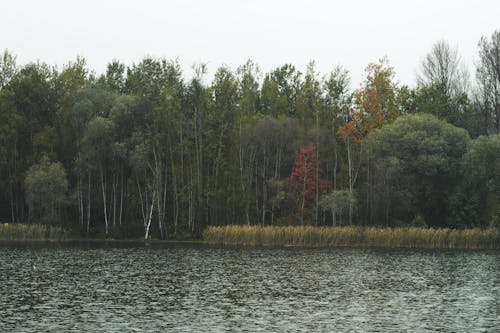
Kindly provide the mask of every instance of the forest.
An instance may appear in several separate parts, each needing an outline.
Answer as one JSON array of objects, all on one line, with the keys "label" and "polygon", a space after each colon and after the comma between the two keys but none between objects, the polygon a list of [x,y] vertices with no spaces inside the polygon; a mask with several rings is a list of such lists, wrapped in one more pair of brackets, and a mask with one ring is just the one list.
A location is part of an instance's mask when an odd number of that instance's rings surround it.
[{"label": "forest", "polygon": [[288,226],[358,226],[482,228],[500,225],[500,29],[478,41],[476,66],[471,75],[461,61],[457,50],[445,41],[437,41],[416,67],[418,74],[415,88],[399,83],[387,57],[367,65],[361,85],[352,88],[349,72],[339,65],[325,75],[318,73],[312,61],[302,73],[293,64],[286,64],[264,74],[251,59],[236,69],[221,65],[208,83],[206,64],[194,65],[194,76],[186,78],[178,61],[149,57],[131,65],[112,60],[102,75],[88,68],[85,59],[79,57],[60,68],[39,62],[18,66],[15,54],[4,51],[0,59],[0,222],[36,224],[63,227],[82,237],[179,239],[198,238],[207,227],[231,225]]}]

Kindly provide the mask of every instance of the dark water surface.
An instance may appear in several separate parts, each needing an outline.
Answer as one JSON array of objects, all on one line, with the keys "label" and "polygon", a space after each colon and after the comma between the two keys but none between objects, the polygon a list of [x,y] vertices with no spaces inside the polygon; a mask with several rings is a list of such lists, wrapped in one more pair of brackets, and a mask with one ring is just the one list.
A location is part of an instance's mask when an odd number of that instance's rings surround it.
[{"label": "dark water surface", "polygon": [[198,246],[153,246],[117,247],[92,246],[38,247],[0,247],[0,332],[287,332],[500,332],[500,252],[351,249],[296,249],[217,248]]}]

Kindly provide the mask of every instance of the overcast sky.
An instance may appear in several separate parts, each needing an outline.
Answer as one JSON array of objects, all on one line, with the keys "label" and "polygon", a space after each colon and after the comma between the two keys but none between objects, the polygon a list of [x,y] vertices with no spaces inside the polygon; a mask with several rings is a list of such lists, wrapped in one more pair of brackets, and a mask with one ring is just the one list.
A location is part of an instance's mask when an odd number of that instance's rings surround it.
[{"label": "overcast sky", "polygon": [[2,0],[0,12],[0,49],[7,49],[16,55],[20,64],[38,60],[59,66],[79,56],[85,57],[90,67],[98,73],[104,72],[107,62],[117,59],[129,65],[147,55],[179,60],[188,77],[192,75],[191,64],[199,62],[207,63],[211,74],[222,64],[234,68],[251,58],[266,72],[280,65],[291,63],[303,72],[309,60],[315,60],[319,72],[326,74],[336,65],[340,64],[350,71],[355,86],[360,82],[367,64],[386,56],[395,68],[398,81],[413,86],[419,63],[437,40],[444,39],[457,48],[462,59],[472,71],[477,52],[477,42],[481,36],[490,36],[495,29],[500,29],[500,0],[473,1],[451,0],[322,1],[268,0],[164,0],[121,1],[101,0]]}]

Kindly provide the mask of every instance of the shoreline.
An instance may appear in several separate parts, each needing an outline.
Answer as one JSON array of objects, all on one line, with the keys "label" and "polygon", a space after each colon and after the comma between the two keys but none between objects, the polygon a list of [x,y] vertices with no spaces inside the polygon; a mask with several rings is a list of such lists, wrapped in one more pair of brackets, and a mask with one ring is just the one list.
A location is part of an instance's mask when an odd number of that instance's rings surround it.
[{"label": "shoreline", "polygon": [[267,248],[373,248],[428,249],[459,249],[482,250],[500,250],[500,230],[492,228],[486,229],[463,229],[401,228],[366,227],[325,227],[303,226],[244,226],[231,225],[225,226],[209,227],[205,230],[201,239],[169,239],[165,240],[155,239],[144,240],[140,238],[128,239],[85,238],[77,237],[73,238],[57,237],[62,234],[55,234],[51,237],[43,234],[39,235],[33,234],[29,236],[20,234],[12,235],[8,238],[0,236],[0,247],[73,246],[113,246],[118,247],[151,246],[155,247],[168,246],[201,246]]},{"label": "shoreline", "polygon": [[0,247],[5,246],[34,246],[53,245],[72,246],[101,245],[133,246],[170,245],[197,245],[206,244],[201,240],[163,240],[123,239],[101,239],[93,238],[91,239],[69,239],[59,240],[51,239],[41,240],[33,239],[11,240],[4,240],[0,239]]},{"label": "shoreline", "polygon": [[347,244],[325,245],[303,244],[304,245],[288,244],[238,244],[234,243],[228,244],[217,244],[201,240],[192,240],[188,241],[176,240],[113,240],[91,239],[87,240],[71,239],[69,240],[0,240],[0,248],[19,247],[27,248],[32,247],[112,247],[120,248],[135,247],[174,247],[178,246],[197,247],[205,247],[234,249],[238,248],[249,249],[345,249],[362,249],[415,250],[464,251],[500,251],[500,246],[496,247],[435,247],[413,246],[389,246],[369,244]]}]

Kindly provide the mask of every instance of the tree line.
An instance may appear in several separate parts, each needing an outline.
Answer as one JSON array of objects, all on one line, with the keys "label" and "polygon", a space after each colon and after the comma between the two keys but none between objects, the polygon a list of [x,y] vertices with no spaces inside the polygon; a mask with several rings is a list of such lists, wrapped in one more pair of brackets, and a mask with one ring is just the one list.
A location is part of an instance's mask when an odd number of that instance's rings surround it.
[{"label": "tree line", "polygon": [[311,61],[303,73],[289,63],[263,74],[256,63],[248,61],[234,71],[222,65],[207,84],[205,64],[195,66],[193,78],[185,79],[178,62],[148,57],[130,67],[116,60],[109,63],[105,74],[97,75],[88,68],[83,58],[78,58],[59,69],[39,62],[18,66],[14,55],[5,50],[0,60],[0,218],[5,221],[59,225],[88,236],[161,238],[196,237],[209,225],[361,225],[455,227],[485,227],[499,220],[500,208],[500,30],[478,42],[478,58],[473,81],[461,63],[457,51],[444,41],[437,42],[421,63],[416,88],[398,83],[393,69],[386,58],[366,66],[363,84],[352,90],[348,71],[339,66],[323,77]]}]

